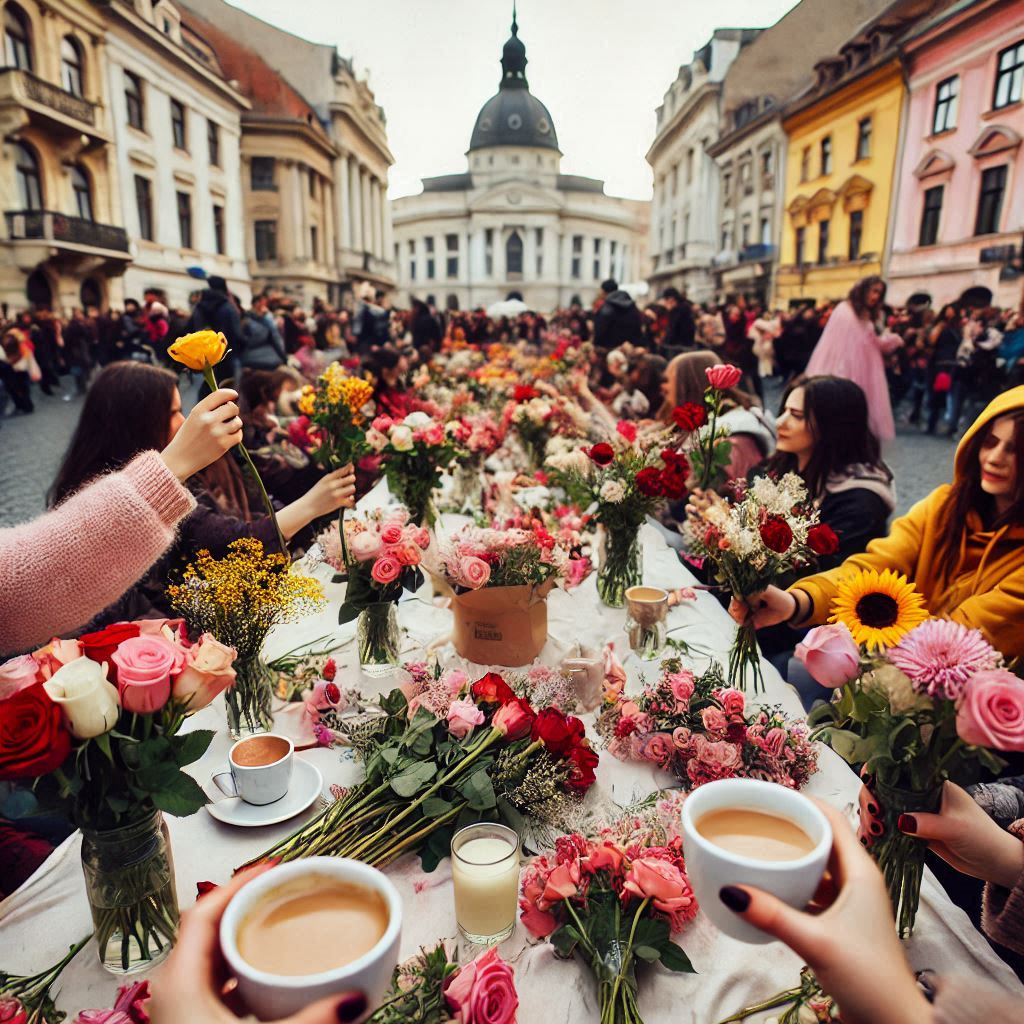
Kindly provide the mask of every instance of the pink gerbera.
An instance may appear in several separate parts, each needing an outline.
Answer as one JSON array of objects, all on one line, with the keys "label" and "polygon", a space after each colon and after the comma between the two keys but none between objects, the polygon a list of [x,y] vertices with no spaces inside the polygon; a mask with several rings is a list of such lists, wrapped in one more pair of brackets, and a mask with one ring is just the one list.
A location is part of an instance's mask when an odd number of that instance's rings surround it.
[{"label": "pink gerbera", "polygon": [[949,620],[928,619],[907,633],[897,645],[889,649],[887,658],[911,680],[915,691],[955,701],[960,695],[966,683],[975,673],[996,668],[1001,662],[1000,656],[986,640],[980,631]]}]

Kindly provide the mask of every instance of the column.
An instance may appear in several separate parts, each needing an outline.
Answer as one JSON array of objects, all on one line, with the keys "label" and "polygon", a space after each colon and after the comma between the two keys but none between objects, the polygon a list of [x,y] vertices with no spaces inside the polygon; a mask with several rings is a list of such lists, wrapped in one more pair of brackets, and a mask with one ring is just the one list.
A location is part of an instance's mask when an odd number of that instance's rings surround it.
[{"label": "column", "polygon": [[371,190],[371,197],[373,253],[380,260],[383,256],[383,237],[382,208],[379,181],[375,178],[371,178],[370,184]]},{"label": "column", "polygon": [[368,170],[360,167],[360,179],[362,206],[362,227],[363,251],[372,252],[373,246],[373,238],[372,221],[373,223],[370,177]]},{"label": "column", "polygon": [[337,266],[336,249],[336,228],[333,213],[335,205],[333,183],[325,178],[321,178],[321,184],[323,195],[320,205],[321,217],[324,237],[322,241],[323,255],[323,262],[326,267],[331,268]]},{"label": "column", "polygon": [[394,249],[394,237],[390,201],[387,195],[387,183],[383,182],[381,188],[383,227],[383,259],[389,265],[393,259]]},{"label": "column", "polygon": [[350,226],[351,224],[350,242],[351,248],[360,253],[364,247],[362,225],[362,201],[361,174],[358,162],[353,162],[349,168],[349,183],[351,214]]},{"label": "column", "polygon": [[347,155],[341,155],[335,163],[335,190],[337,231],[341,246],[352,249],[352,234],[351,211],[349,176],[349,159]]},{"label": "column", "polygon": [[303,252],[300,232],[301,222],[301,197],[297,166],[293,160],[284,160],[281,167],[280,212],[278,239],[278,258],[280,262],[286,263],[299,257]]}]

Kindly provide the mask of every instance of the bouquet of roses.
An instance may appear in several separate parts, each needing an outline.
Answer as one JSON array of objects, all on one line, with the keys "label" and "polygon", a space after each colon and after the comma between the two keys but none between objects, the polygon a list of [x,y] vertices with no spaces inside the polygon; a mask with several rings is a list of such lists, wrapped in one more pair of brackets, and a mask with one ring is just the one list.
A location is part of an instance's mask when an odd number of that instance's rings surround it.
[{"label": "bouquet of roses", "polygon": [[518,437],[534,469],[542,467],[548,452],[550,441],[556,437],[578,439],[587,437],[591,427],[590,417],[572,400],[562,396],[550,397],[540,394],[531,384],[515,386],[511,400],[506,406],[503,421]]},{"label": "bouquet of roses", "polygon": [[[788,473],[778,479],[766,476],[755,479],[736,503],[714,500],[700,513],[688,520],[686,530],[689,552],[708,561],[713,566],[716,579],[727,586],[735,597],[742,599],[761,591],[785,574],[812,565],[818,556],[831,554],[838,550],[838,539],[829,526],[818,522],[818,513],[810,501],[803,480],[796,473]],[[748,671],[752,672],[755,692],[763,688],[759,649],[753,624],[738,626],[737,635],[730,653],[728,676],[729,682],[745,689]]]},{"label": "bouquet of roses", "polygon": [[861,837],[878,862],[889,888],[901,936],[911,934],[918,905],[926,843],[901,831],[897,823],[903,813],[938,811],[945,779],[964,786],[978,781],[984,770],[998,772],[1006,763],[993,751],[1024,751],[1024,682],[1002,667],[1002,658],[978,631],[953,621],[926,618],[919,597],[905,579],[888,573],[861,572],[843,581],[833,606],[833,623],[811,630],[796,652],[817,682],[837,689],[832,703],[817,706],[807,717],[814,731],[850,764],[861,768],[870,789],[861,792]]},{"label": "bouquet of roses", "polygon": [[539,709],[517,696],[498,674],[489,673],[471,685],[467,675],[457,669],[440,674],[421,672],[402,690],[395,690],[381,701],[382,712],[371,729],[362,724],[351,738],[365,761],[366,778],[289,837],[271,847],[258,860],[274,857],[287,861],[314,855],[347,856],[381,868],[408,851],[418,851],[425,870],[432,870],[448,853],[454,831],[477,820],[498,820],[506,808],[556,826],[570,818],[594,780],[598,757],[586,740],[583,722],[553,706]]},{"label": "bouquet of roses", "polygon": [[445,430],[444,424],[422,411],[415,411],[398,422],[387,416],[376,416],[366,436],[366,441],[372,451],[383,456],[385,472],[391,492],[409,511],[413,522],[418,525],[432,525],[436,517],[432,503],[432,493],[440,484],[442,470],[450,464],[457,454],[457,447]]},{"label": "bouquet of roses", "polygon": [[67,1015],[56,1008],[50,989],[70,962],[88,942],[87,937],[71,947],[68,954],[59,962],[33,975],[15,975],[0,969],[0,1021],[4,1024],[60,1024]]},{"label": "bouquet of roses", "polygon": [[725,391],[735,387],[742,378],[742,370],[730,364],[708,367],[705,372],[708,380],[708,387],[705,392],[703,405],[696,403],[686,403],[673,411],[673,420],[680,429],[692,434],[687,450],[697,487],[705,490],[724,481],[726,468],[732,459],[732,447],[727,430],[719,425]]},{"label": "bouquet of roses", "polygon": [[301,442],[313,459],[330,472],[353,462],[366,449],[364,425],[371,408],[374,388],[366,381],[349,375],[340,363],[336,362],[328,366],[313,385],[304,385],[297,406],[302,415],[289,431],[292,442]]}]

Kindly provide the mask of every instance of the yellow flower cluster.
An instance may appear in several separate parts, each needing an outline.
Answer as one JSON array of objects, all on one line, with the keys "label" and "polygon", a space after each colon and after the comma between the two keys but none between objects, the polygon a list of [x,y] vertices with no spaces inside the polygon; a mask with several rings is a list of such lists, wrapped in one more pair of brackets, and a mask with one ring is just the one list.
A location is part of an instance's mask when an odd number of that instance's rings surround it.
[{"label": "yellow flower cluster", "polygon": [[316,390],[311,384],[303,385],[297,405],[300,412],[307,416],[311,416],[315,413],[316,407]]}]

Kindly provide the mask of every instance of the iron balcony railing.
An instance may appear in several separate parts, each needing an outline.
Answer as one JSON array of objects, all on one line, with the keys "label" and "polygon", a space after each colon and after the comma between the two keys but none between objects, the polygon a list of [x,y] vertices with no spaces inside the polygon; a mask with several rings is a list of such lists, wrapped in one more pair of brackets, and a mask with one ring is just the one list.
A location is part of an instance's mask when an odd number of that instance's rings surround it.
[{"label": "iron balcony railing", "polygon": [[126,253],[130,250],[125,228],[99,223],[88,219],[47,210],[6,211],[8,237],[13,240],[38,240],[56,243],[65,243]]}]

